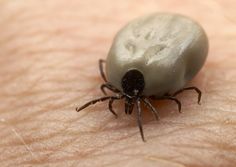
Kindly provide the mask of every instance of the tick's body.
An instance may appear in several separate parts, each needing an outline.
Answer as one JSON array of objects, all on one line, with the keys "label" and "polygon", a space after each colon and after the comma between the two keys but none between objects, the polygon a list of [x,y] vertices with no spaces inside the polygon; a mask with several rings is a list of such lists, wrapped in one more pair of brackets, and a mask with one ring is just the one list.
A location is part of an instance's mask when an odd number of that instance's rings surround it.
[{"label": "tick's body", "polygon": [[106,70],[108,82],[120,90],[122,90],[121,85],[121,79],[129,69],[137,69],[144,74],[145,86],[142,94],[148,96],[153,95],[162,96],[167,93],[173,93],[184,87],[188,81],[192,79],[200,69],[205,61],[208,49],[208,43],[207,38],[202,28],[195,22],[185,17],[179,15],[165,14],[157,14],[148,16],[134,20],[124,27],[116,36],[107,58]]},{"label": "tick's body", "polygon": [[87,103],[76,111],[79,111],[90,105],[100,101],[109,100],[109,108],[112,113],[116,115],[112,108],[112,104],[114,100],[125,99],[125,111],[127,114],[131,114],[135,103],[137,107],[137,119],[143,141],[144,139],[141,121],[141,111],[140,102],[143,102],[155,115],[158,119],[157,111],[156,110],[149,101],[149,98],[156,99],[167,99],[174,100],[178,105],[180,112],[181,104],[174,96],[186,89],[194,89],[199,93],[198,102],[200,101],[201,95],[200,90],[195,87],[183,88],[189,80],[190,80],[194,77],[204,64],[208,50],[208,42],[207,37],[203,29],[195,22],[190,19],[180,15],[168,14],[155,14],[134,20],[124,27],[116,36],[107,58],[106,65],[106,69],[107,79],[103,71],[102,61],[99,63],[101,74],[105,82],[101,87],[102,91],[106,94],[104,88],[109,89],[117,94],[114,96],[106,96]]}]

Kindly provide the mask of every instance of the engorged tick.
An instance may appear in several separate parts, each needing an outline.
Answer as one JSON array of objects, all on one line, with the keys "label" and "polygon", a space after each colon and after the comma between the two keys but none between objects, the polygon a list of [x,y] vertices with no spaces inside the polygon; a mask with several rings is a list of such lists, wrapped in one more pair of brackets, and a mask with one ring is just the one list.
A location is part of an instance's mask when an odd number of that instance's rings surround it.
[{"label": "engorged tick", "polygon": [[[145,142],[141,119],[141,114],[142,110],[140,104],[142,101],[149,110],[154,113],[156,119],[159,119],[157,111],[150,101],[150,99],[162,100],[166,99],[174,101],[178,105],[179,113],[181,110],[181,103],[175,96],[186,90],[195,90],[198,94],[198,103],[200,103],[201,97],[201,91],[196,87],[184,87],[188,81],[189,81],[196,75],[203,65],[206,59],[208,51],[208,40],[206,34],[201,26],[191,19],[181,15],[164,13],[158,13],[151,15],[136,19],[128,24],[122,29],[118,33],[115,38],[106,60],[99,60],[99,67],[101,75],[105,83],[101,84],[101,89],[105,96],[91,101],[76,109],[78,111],[79,111],[97,102],[108,100],[109,109],[117,118],[117,116],[112,107],[113,102],[116,100],[125,99],[125,114],[131,114],[135,104],[137,108],[137,121],[142,139]],[[110,90],[116,94],[112,96],[106,96],[105,88]],[[106,77],[103,69],[103,65],[106,61]]]}]

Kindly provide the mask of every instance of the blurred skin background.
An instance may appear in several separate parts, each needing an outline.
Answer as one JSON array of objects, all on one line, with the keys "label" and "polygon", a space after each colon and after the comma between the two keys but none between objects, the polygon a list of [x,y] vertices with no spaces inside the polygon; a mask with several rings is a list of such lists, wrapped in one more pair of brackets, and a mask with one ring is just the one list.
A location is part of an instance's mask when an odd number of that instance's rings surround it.
[{"label": "blurred skin background", "polygon": [[[206,166],[210,167],[235,166],[236,162],[236,40],[236,2],[232,0],[204,0],[199,1],[191,0],[121,0],[117,1],[105,0],[73,0],[69,1],[61,0],[47,0],[43,1],[35,0],[22,1],[18,0],[0,0],[0,133],[0,166],[118,166],[166,166],[171,167],[190,166],[195,167]],[[99,87],[102,82],[98,69],[98,59],[105,59],[113,38],[117,31],[130,20],[145,14],[149,14],[154,12],[171,12],[184,14],[198,21],[205,29],[209,37],[210,47],[208,58],[203,68],[189,85],[194,85],[200,88],[203,93],[201,105],[197,105],[195,92],[187,92],[178,96],[182,103],[182,114],[178,113],[175,103],[169,101],[155,103],[161,116],[160,121],[156,122],[150,112],[144,111],[143,118],[143,126],[147,143],[142,142],[136,123],[135,115],[125,115],[122,101],[117,103],[114,108],[119,116],[117,120],[109,111],[105,102],[89,108],[79,113],[75,112],[75,107],[79,106],[91,99],[102,96]]]}]

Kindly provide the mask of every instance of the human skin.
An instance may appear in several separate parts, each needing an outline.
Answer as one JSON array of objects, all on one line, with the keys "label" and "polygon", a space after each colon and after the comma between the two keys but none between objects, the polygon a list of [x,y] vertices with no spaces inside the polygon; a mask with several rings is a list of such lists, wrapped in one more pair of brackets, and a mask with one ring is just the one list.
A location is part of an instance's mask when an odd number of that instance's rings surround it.
[{"label": "human skin", "polygon": [[[206,166],[210,167],[229,166],[236,166],[236,67],[235,45],[236,41],[236,11],[232,9],[236,7],[233,1],[218,1],[210,0],[198,2],[193,0],[175,0],[159,1],[129,0],[111,1],[105,0],[43,1],[30,0],[26,1],[13,0],[9,1],[0,0],[0,129],[0,166],[98,166],[164,166],[173,167],[188,166],[195,167]],[[158,11],[175,12],[189,16],[198,21],[204,28],[208,34],[210,46],[208,59],[200,73],[187,86],[198,86],[203,92],[201,105],[197,105],[197,95],[193,92],[189,91],[177,96],[182,103],[182,114],[178,113],[176,104],[170,101],[152,102],[157,108],[161,119],[157,122],[148,110],[143,110],[143,125],[146,142],[142,142],[136,122],[136,111],[131,115],[125,115],[122,101],[115,103],[114,110],[119,114],[117,119],[109,112],[107,102],[97,104],[77,113],[75,108],[94,98],[103,96],[99,89],[103,81],[98,72],[98,58],[105,59],[115,33],[127,22],[138,16]]]}]

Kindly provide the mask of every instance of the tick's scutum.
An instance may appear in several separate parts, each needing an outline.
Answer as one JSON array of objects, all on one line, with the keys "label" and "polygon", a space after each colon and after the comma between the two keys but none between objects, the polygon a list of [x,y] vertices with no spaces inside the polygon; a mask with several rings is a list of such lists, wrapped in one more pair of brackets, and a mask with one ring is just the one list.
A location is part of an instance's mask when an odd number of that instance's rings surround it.
[{"label": "tick's scutum", "polygon": [[122,77],[121,84],[122,88],[124,93],[132,97],[141,95],[144,89],[145,85],[144,77],[142,73],[139,71],[135,69],[132,69],[125,73],[126,74]]}]

